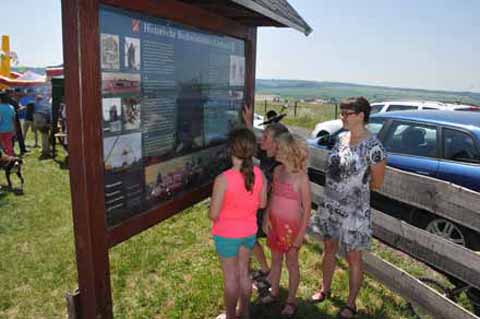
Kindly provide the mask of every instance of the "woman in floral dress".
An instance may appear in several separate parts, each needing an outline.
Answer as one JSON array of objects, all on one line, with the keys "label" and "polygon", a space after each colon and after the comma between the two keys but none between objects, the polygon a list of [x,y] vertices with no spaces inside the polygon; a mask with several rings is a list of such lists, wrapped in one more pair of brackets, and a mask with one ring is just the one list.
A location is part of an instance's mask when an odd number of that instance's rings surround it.
[{"label": "woman in floral dress", "polygon": [[372,235],[370,200],[370,190],[380,188],[383,183],[386,163],[384,149],[378,138],[368,131],[365,126],[368,122],[370,111],[370,104],[364,97],[346,99],[341,104],[341,113],[343,125],[346,131],[340,134],[334,147],[329,157],[326,178],[325,195],[311,221],[311,231],[319,237],[324,243],[323,266],[322,264],[323,277],[321,289],[312,296],[312,302],[321,302],[329,297],[332,280],[336,264],[335,256],[338,249],[345,255],[349,266],[349,295],[346,304],[338,313],[338,318],[353,318],[357,311],[355,301],[362,284],[363,276],[362,251],[369,249]]}]

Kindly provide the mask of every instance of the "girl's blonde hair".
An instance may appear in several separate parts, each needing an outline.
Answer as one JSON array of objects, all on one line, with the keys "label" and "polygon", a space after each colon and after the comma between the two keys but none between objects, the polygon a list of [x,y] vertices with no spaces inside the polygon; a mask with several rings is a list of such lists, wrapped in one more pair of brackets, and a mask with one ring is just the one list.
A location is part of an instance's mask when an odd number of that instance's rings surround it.
[{"label": "girl's blonde hair", "polygon": [[308,166],[309,151],[307,146],[303,139],[295,137],[290,133],[282,133],[275,138],[278,148],[277,152],[281,152],[285,155],[288,162],[292,164],[294,171],[306,171]]}]

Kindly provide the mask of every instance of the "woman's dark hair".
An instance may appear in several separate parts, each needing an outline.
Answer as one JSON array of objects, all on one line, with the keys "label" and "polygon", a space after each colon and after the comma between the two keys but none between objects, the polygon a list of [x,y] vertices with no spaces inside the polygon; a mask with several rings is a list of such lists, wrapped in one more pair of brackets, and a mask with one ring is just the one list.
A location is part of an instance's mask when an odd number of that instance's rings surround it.
[{"label": "woman's dark hair", "polygon": [[231,153],[234,156],[242,160],[242,164],[240,170],[244,178],[245,183],[245,187],[247,191],[252,191],[252,188],[255,181],[255,177],[253,171],[253,161],[252,157],[256,154],[257,143],[255,134],[250,129],[246,128],[239,128],[232,131],[229,136],[229,142]]},{"label": "woman's dark hair", "polygon": [[352,110],[356,113],[358,114],[360,113],[364,113],[364,123],[368,123],[370,114],[371,107],[369,102],[368,101],[365,97],[361,96],[362,97],[351,97],[346,99],[341,102],[340,107],[342,109],[347,109]]}]

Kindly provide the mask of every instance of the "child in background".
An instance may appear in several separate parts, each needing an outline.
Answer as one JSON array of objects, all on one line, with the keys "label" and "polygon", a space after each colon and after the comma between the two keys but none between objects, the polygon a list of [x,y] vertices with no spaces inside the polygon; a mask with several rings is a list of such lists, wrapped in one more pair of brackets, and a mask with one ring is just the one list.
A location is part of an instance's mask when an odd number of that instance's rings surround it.
[{"label": "child in background", "polygon": [[229,143],[233,167],[219,175],[215,180],[211,200],[209,216],[213,223],[212,232],[217,253],[220,258],[224,279],[224,298],[226,313],[216,318],[237,319],[236,308],[238,303],[238,316],[242,318],[249,318],[249,305],[251,294],[251,281],[249,275],[249,262],[251,253],[256,241],[257,224],[256,215],[258,209],[266,206],[266,182],[262,172],[258,167],[253,165],[252,157],[256,154],[256,138],[253,132],[246,128],[235,129],[230,135]]},{"label": "child in background", "polygon": [[300,279],[299,262],[299,253],[310,218],[311,210],[311,194],[309,181],[307,173],[308,150],[304,142],[295,138],[289,133],[283,133],[276,138],[278,147],[276,158],[281,164],[275,168],[273,178],[272,191],[267,212],[267,216],[264,220],[264,228],[267,235],[267,243],[272,253],[272,262],[270,276],[272,286],[270,293],[261,298],[260,303],[270,303],[278,300],[282,264],[285,257],[289,275],[289,283],[288,296],[282,311],[282,316],[293,317],[297,308],[296,295]]}]

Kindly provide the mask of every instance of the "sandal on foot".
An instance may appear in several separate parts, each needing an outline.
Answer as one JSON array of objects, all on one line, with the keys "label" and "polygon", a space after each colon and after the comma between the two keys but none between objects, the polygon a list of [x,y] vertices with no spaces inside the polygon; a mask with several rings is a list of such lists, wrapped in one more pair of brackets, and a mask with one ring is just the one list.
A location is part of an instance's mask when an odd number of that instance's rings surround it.
[{"label": "sandal on foot", "polygon": [[269,291],[264,295],[259,296],[258,300],[258,304],[265,305],[274,303],[278,302],[279,298],[279,297],[274,295]]},{"label": "sandal on foot", "polygon": [[[223,314],[218,315],[215,319],[226,319],[226,313],[221,313]],[[234,316],[238,319],[239,319],[242,317],[239,315]]]},{"label": "sandal on foot", "polygon": [[311,296],[311,301],[314,303],[320,303],[324,301],[330,297],[330,291],[325,291],[321,290],[315,293]]},{"label": "sandal on foot", "polygon": [[[340,310],[337,314],[337,319],[347,319],[354,318],[357,312],[356,308],[351,307],[347,305],[340,309]],[[352,314],[350,316],[346,316],[342,314],[344,311],[348,311]]]},{"label": "sandal on foot", "polygon": [[[281,313],[281,316],[285,318],[292,318],[295,316],[297,309],[297,304],[293,302],[286,302]],[[287,309],[287,306],[290,310],[292,310],[287,313],[285,313],[285,309]]]}]

